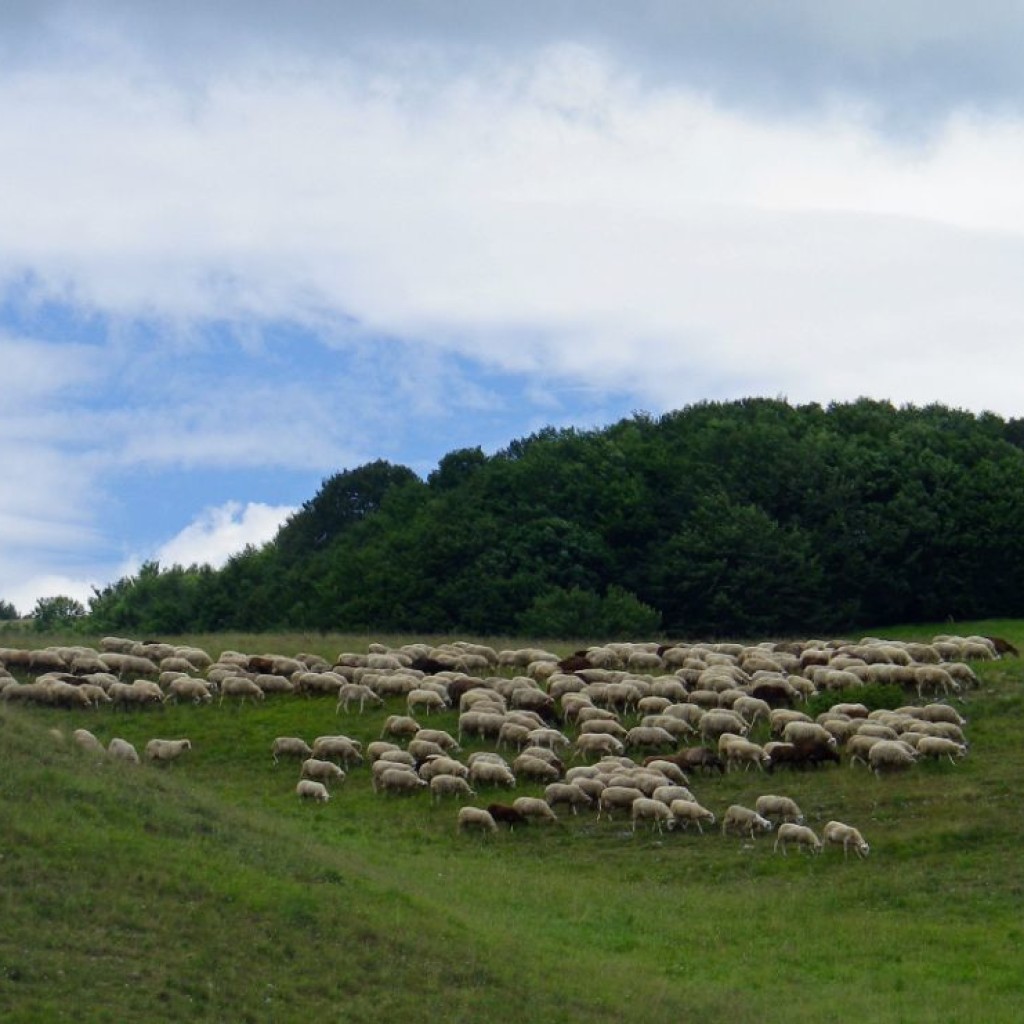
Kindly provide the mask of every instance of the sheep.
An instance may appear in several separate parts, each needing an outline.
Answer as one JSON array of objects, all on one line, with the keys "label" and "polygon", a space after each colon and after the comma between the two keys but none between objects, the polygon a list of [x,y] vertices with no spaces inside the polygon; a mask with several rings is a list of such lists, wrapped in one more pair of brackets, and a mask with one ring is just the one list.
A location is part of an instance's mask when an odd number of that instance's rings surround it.
[{"label": "sheep", "polygon": [[462,740],[464,734],[473,735],[483,738],[487,737],[496,738],[499,734],[504,721],[503,713],[498,713],[472,710],[461,712],[458,719],[458,740]]},{"label": "sheep", "polygon": [[495,822],[507,825],[510,832],[514,830],[515,826],[528,824],[528,819],[511,805],[500,803],[491,803],[486,807],[487,812],[491,815]]},{"label": "sheep", "polygon": [[520,797],[513,801],[512,808],[526,819],[552,822],[557,823],[558,819],[551,807],[545,800],[534,797]]},{"label": "sheep", "polygon": [[465,779],[454,775],[438,774],[429,779],[429,786],[435,802],[447,796],[463,798],[476,796],[475,792],[469,785]]},{"label": "sheep", "polygon": [[391,736],[398,738],[406,737],[410,738],[414,737],[421,727],[415,719],[409,716],[391,715],[386,720],[381,730],[380,737]]},{"label": "sheep", "polygon": [[690,822],[696,824],[699,832],[703,834],[702,821],[712,825],[716,823],[715,814],[694,800],[675,799],[669,804],[669,808],[677,822],[685,829]]},{"label": "sheep", "polygon": [[107,749],[107,753],[111,756],[117,759],[126,761],[133,764],[139,764],[140,760],[135,747],[128,741],[119,737],[115,737],[110,740]]},{"label": "sheep", "polygon": [[772,822],[755,811],[741,805],[734,804],[729,806],[723,818],[722,829],[722,834],[726,835],[730,828],[734,828],[742,834],[749,833],[750,839],[754,840],[757,832],[771,832],[774,826]]},{"label": "sheep", "polygon": [[473,829],[478,829],[493,833],[497,833],[497,825],[493,816],[488,810],[476,807],[461,807],[457,816],[457,831],[461,832]]},{"label": "sheep", "polygon": [[659,833],[663,833],[663,825],[670,830],[674,828],[675,818],[669,806],[658,800],[646,797],[641,797],[634,800],[631,806],[631,813],[632,831],[635,833],[638,820],[648,820],[652,822],[652,828],[656,828]]},{"label": "sheep", "polygon": [[148,741],[144,749],[145,754],[151,761],[169,763],[179,758],[186,751],[193,749],[190,740],[186,738],[174,740],[153,738]]},{"label": "sheep", "polygon": [[443,711],[448,708],[449,702],[439,694],[429,689],[417,688],[410,691],[407,696],[407,708],[410,714],[420,709],[427,715],[432,711]]},{"label": "sheep", "polygon": [[748,729],[747,723],[737,714],[727,709],[719,708],[715,710],[709,710],[701,719],[698,728],[703,742],[712,742],[717,740],[721,734],[728,732],[743,736],[747,735]]},{"label": "sheep", "polygon": [[73,740],[81,749],[90,753],[97,753],[102,754],[106,752],[102,744],[93,733],[86,729],[82,728],[78,728],[73,731],[72,736]]},{"label": "sheep", "polygon": [[311,757],[304,760],[301,766],[301,777],[325,782],[345,782],[346,772],[334,762]]},{"label": "sheep", "polygon": [[336,708],[336,714],[343,710],[347,713],[352,702],[359,701],[359,713],[362,713],[367,702],[380,706],[384,705],[384,700],[367,685],[347,682],[338,689]]},{"label": "sheep", "polygon": [[623,743],[614,736],[594,733],[594,734],[587,733],[578,735],[575,742],[576,754],[583,756],[602,756],[612,754],[622,754],[625,749]]},{"label": "sheep", "polygon": [[419,767],[418,774],[429,782],[437,775],[450,775],[468,779],[469,770],[467,766],[452,758],[445,756],[431,757]]},{"label": "sheep", "polygon": [[804,815],[795,801],[788,797],[771,794],[765,794],[757,798],[755,802],[755,809],[758,814],[773,820],[778,819],[783,822],[801,825],[804,821]]},{"label": "sheep", "polygon": [[360,749],[362,743],[344,735],[326,735],[315,738],[312,747],[312,756],[316,758],[329,759],[336,759],[343,763],[346,769],[350,766],[350,762],[357,765],[362,764],[364,759]]},{"label": "sheep", "polygon": [[627,748],[640,749],[659,749],[666,746],[674,749],[677,744],[677,738],[663,728],[655,726],[636,726],[628,730],[625,742]]},{"label": "sheep", "polygon": [[826,744],[835,749],[837,745],[835,738],[822,726],[814,722],[790,721],[783,727],[782,738],[784,742],[796,744],[801,741],[814,741]]},{"label": "sheep", "polygon": [[401,794],[407,794],[416,792],[429,786],[428,782],[420,778],[415,772],[397,766],[388,768],[382,772],[377,780],[377,788],[386,792]]},{"label": "sheep", "polygon": [[669,806],[673,800],[694,800],[695,798],[691,791],[687,787],[676,784],[659,785],[654,788],[649,795],[653,798]]},{"label": "sheep", "polygon": [[271,750],[272,758],[275,764],[279,763],[279,757],[283,755],[293,757],[300,757],[305,758],[312,755],[312,749],[305,741],[298,737],[287,737],[281,736],[274,739]]},{"label": "sheep", "polygon": [[849,848],[853,848],[858,857],[865,858],[869,855],[870,847],[861,834],[855,827],[834,820],[828,822],[824,828],[821,836],[825,844],[842,845],[844,852],[844,859],[848,856]]},{"label": "sheep", "polygon": [[317,802],[327,803],[330,798],[330,794],[326,787],[320,782],[308,779],[300,779],[295,788],[295,792],[301,800],[311,799]]},{"label": "sheep", "polygon": [[212,694],[207,683],[202,680],[186,676],[180,676],[170,681],[167,690],[167,700],[176,703],[179,698],[190,701],[195,705],[212,702]]},{"label": "sheep", "polygon": [[224,679],[220,684],[221,692],[218,706],[222,705],[226,697],[239,698],[239,703],[244,704],[247,699],[261,701],[265,699],[264,690],[252,680],[241,676],[233,676]]},{"label": "sheep", "polygon": [[752,764],[762,771],[772,770],[772,762],[770,757],[760,745],[747,740],[741,737],[735,737],[725,745],[724,753],[727,769],[733,766],[742,766],[745,771]]},{"label": "sheep", "polygon": [[592,805],[594,801],[592,797],[586,793],[578,783],[555,782],[546,786],[544,792],[544,799],[552,808],[562,804],[568,805],[574,815],[578,814],[578,807]]},{"label": "sheep", "polygon": [[627,786],[615,785],[608,786],[601,792],[598,803],[599,807],[597,817],[599,821],[605,813],[610,820],[614,810],[619,809],[631,808],[633,801],[639,798],[643,798],[645,794],[639,788]]},{"label": "sheep", "polygon": [[676,762],[655,756],[643,759],[643,767],[659,772],[672,782],[682,786],[689,785],[689,779]]},{"label": "sheep", "polygon": [[920,740],[917,745],[917,751],[920,756],[932,758],[938,760],[945,756],[949,759],[951,764],[956,764],[955,758],[961,758],[966,756],[967,750],[966,746],[946,737],[925,735]]},{"label": "sheep", "polygon": [[878,778],[884,773],[898,771],[911,767],[916,762],[917,753],[910,745],[897,740],[893,741],[882,739],[871,747],[868,753],[868,765]]},{"label": "sheep", "polygon": [[472,785],[504,786],[510,788],[514,788],[516,784],[515,776],[507,766],[484,760],[476,760],[469,767],[469,780]]},{"label": "sheep", "polygon": [[810,849],[813,854],[821,854],[823,847],[822,842],[810,828],[801,824],[787,821],[780,824],[772,851],[778,852],[781,843],[783,856],[785,856],[787,847],[790,843],[795,843],[802,853],[804,848]]},{"label": "sheep", "polygon": [[586,716],[579,719],[579,735],[590,734],[601,734],[613,736],[621,740],[626,738],[628,731],[616,718],[603,718]]}]

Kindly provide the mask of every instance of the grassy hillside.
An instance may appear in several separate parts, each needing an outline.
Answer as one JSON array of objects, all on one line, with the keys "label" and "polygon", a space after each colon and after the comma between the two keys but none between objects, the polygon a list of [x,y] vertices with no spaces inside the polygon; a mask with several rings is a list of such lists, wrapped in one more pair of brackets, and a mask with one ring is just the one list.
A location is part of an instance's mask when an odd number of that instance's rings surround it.
[{"label": "grassy hillside", "polygon": [[[697,1015],[708,1021],[1019,1021],[1024,985],[1020,969],[1024,763],[1021,737],[1024,666],[1009,660],[980,667],[983,684],[966,705],[971,753],[961,765],[926,765],[884,781],[846,767],[766,778],[747,773],[692,781],[696,794],[716,812],[770,790],[794,796],[816,829],[833,816],[860,826],[873,847],[869,860],[771,854],[771,841],[746,842],[717,834],[632,835],[624,822],[596,823],[591,815],[492,837],[456,835],[454,805],[375,795],[365,768],[353,770],[327,806],[300,805],[293,792],[297,767],[270,763],[272,737],[344,732],[367,741],[378,735],[385,714],[402,708],[397,699],[383,712],[335,716],[331,698],[270,698],[260,707],[186,707],[134,714],[5,708],[0,715],[0,1006],[4,1021],[265,1021],[420,1018],[448,1021],[674,1021]],[[170,769],[99,762],[52,738],[81,724],[105,741],[118,734],[141,746],[152,736],[190,736],[195,749]],[[352,638],[197,638],[207,646],[279,651],[355,649]],[[1020,642],[1024,625],[1002,622],[998,631]]]}]

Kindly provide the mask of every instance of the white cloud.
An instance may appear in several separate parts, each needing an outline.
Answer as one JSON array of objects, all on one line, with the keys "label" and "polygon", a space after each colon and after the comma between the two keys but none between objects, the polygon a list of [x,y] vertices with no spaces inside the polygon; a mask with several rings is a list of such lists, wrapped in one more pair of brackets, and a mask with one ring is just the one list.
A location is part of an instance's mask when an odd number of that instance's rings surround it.
[{"label": "white cloud", "polygon": [[221,506],[205,509],[187,527],[157,549],[153,557],[165,568],[175,564],[187,567],[193,564],[207,564],[219,569],[234,554],[240,552],[248,545],[260,546],[273,539],[283,522],[297,510],[291,507],[249,503],[229,502]]}]

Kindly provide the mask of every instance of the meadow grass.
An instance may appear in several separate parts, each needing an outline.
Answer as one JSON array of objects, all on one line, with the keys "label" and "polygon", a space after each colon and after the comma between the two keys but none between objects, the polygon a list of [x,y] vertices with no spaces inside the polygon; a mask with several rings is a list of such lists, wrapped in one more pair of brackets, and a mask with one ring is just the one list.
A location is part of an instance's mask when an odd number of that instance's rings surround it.
[{"label": "meadow grass", "polygon": [[[674,1021],[697,1014],[707,1021],[1016,1021],[1024,1008],[1022,837],[1024,667],[1009,659],[979,667],[983,685],[967,697],[971,753],[961,764],[927,764],[883,780],[846,766],[765,778],[752,772],[691,780],[698,797],[720,815],[731,802],[751,803],[762,792],[784,792],[798,801],[815,829],[832,817],[858,824],[873,847],[866,862],[831,850],[819,857],[772,855],[770,838],[750,842],[718,834],[631,832],[628,821],[596,822],[592,813],[494,836],[456,835],[454,804],[373,794],[366,768],[354,768],[326,806],[303,805],[294,796],[295,763],[271,764],[273,737],[344,732],[365,742],[378,736],[385,715],[405,709],[398,699],[382,711],[336,715],[331,698],[272,697],[260,706],[175,707],[131,714],[9,707],[0,717],[0,1014],[5,1021],[210,1021],[391,1020],[396,1014],[452,1021]],[[88,757],[48,733],[87,726],[104,742],[119,734],[141,747],[152,736],[190,736],[193,751],[172,767],[128,766]],[[211,650],[336,653],[364,647],[369,637],[188,637]],[[969,628],[1022,640],[1024,624],[1005,622]],[[454,731],[453,714],[429,719]],[[481,793],[476,804],[507,794]]]}]

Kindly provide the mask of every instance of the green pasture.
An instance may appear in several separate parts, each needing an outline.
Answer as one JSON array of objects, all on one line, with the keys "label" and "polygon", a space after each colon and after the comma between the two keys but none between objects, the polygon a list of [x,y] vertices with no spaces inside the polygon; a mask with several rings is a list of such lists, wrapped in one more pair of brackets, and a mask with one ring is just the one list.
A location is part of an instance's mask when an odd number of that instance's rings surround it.
[{"label": "green pasture", "polygon": [[[628,821],[595,822],[593,812],[494,836],[456,834],[456,804],[433,805],[427,793],[405,798],[373,794],[367,767],[354,768],[326,806],[302,804],[294,794],[298,765],[270,761],[274,736],[345,733],[366,742],[378,737],[385,715],[405,710],[396,698],[382,711],[336,715],[333,698],[276,696],[257,706],[172,707],[128,714],[0,706],[0,1021],[203,1021],[680,1022],[1014,1022],[1024,1019],[1024,743],[1024,665],[1012,658],[976,667],[983,683],[958,706],[969,719],[970,754],[961,764],[926,764],[885,780],[846,766],[768,777],[750,772],[692,779],[692,789],[716,814],[767,791],[792,795],[816,830],[833,817],[859,826],[873,849],[865,862],[830,849],[819,857],[773,854],[771,838],[747,841],[719,834],[631,832]],[[105,742],[117,734],[142,747],[152,736],[191,738],[193,751],[171,767],[130,766],[88,756],[55,737],[83,725]],[[336,654],[402,638],[266,635],[188,637],[210,651]],[[907,639],[942,632],[988,632],[1024,643],[1024,623],[1004,622],[884,631]],[[481,791],[474,804],[542,791],[523,785],[514,794]],[[455,713],[420,720],[455,731]]]}]

